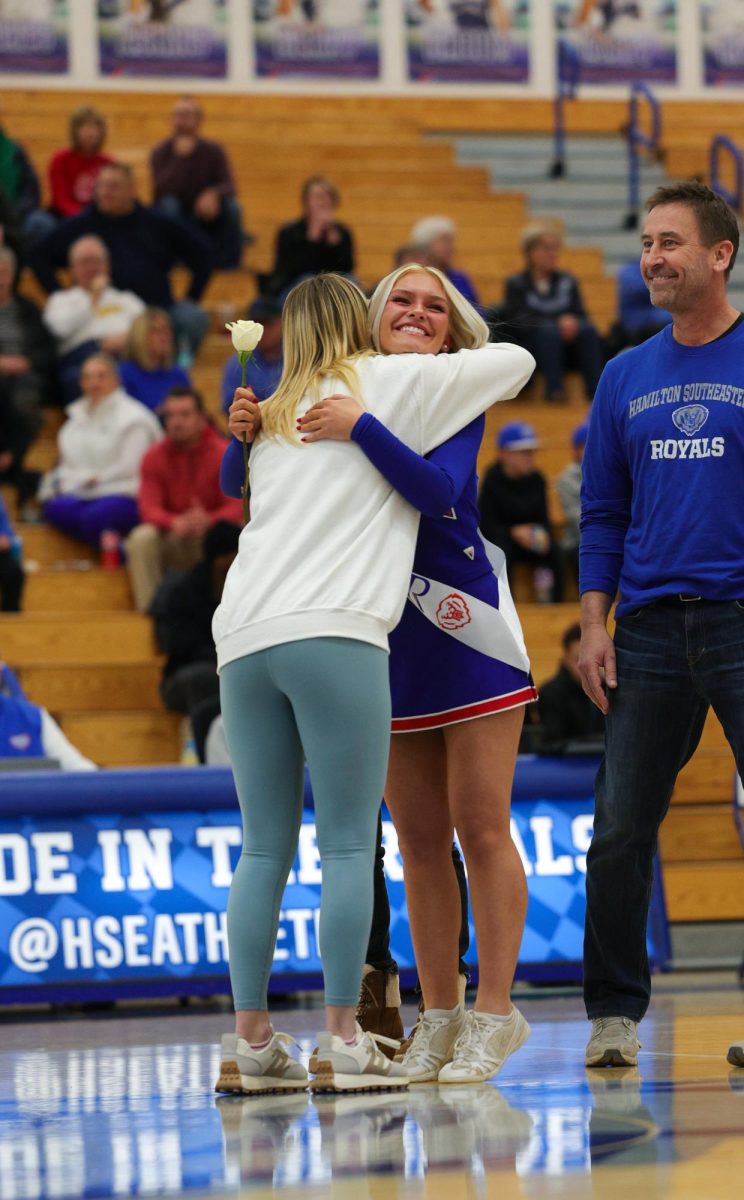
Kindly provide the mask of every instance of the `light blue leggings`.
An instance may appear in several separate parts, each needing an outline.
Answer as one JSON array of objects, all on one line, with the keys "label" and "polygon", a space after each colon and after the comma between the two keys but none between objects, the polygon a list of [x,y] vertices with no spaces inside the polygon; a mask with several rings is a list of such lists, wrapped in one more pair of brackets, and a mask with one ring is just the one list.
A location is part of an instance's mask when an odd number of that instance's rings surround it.
[{"label": "light blue leggings", "polygon": [[307,761],[314,797],[317,835],[322,867],[320,942],[327,1005],[356,1005],[372,917],[373,872],[377,819],[384,787],[389,749],[391,718],[387,652],[359,640],[318,637],[279,645],[230,662],[220,673],[221,706],[243,821],[243,849],[231,885],[227,913],[231,979],[235,1010],[265,1010],[283,891],[296,854],[303,807],[303,762]]}]

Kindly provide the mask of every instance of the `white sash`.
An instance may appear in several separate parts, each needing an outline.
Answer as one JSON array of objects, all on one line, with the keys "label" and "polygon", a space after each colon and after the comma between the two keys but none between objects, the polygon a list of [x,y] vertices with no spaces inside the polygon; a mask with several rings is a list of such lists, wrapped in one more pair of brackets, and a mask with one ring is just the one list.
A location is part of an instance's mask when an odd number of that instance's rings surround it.
[{"label": "white sash", "polygon": [[483,539],[489,557],[497,575],[499,587],[500,610],[460,589],[455,589],[435,580],[416,574],[412,575],[408,598],[428,620],[443,632],[481,653],[525,672],[529,672],[530,666],[520,624],[513,603],[506,578],[503,552]]}]

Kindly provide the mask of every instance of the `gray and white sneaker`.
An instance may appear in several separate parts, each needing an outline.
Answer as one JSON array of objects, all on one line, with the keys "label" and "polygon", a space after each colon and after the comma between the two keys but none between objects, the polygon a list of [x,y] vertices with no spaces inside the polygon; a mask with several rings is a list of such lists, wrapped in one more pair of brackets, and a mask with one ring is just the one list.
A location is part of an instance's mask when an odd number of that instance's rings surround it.
[{"label": "gray and white sneaker", "polygon": [[458,1006],[454,1015],[449,1015],[440,1010],[427,1010],[420,1014],[411,1043],[399,1060],[413,1084],[436,1081],[443,1066],[451,1061],[453,1045],[464,1027],[466,1015],[463,1009]]},{"label": "gray and white sneaker", "polygon": [[270,1093],[302,1091],[307,1088],[309,1079],[306,1069],[289,1054],[288,1047],[295,1043],[289,1035],[273,1032],[267,1046],[256,1050],[246,1041],[233,1034],[223,1035],[220,1072],[215,1091],[225,1093],[256,1095]]},{"label": "gray and white sneaker", "polygon": [[363,1031],[357,1022],[357,1036],[355,1044],[349,1046],[342,1038],[324,1031],[318,1035],[315,1076],[310,1085],[311,1091],[338,1093],[407,1089],[409,1081],[408,1076],[403,1066],[388,1059],[379,1049],[372,1035]]},{"label": "gray and white sneaker", "polygon": [[733,1044],[729,1049],[727,1057],[727,1061],[732,1065],[740,1067],[744,1067],[744,1041]]},{"label": "gray and white sneaker", "polygon": [[636,1067],[641,1046],[637,1036],[638,1023],[626,1017],[618,1016],[610,1016],[592,1019],[592,1032],[586,1048],[585,1063],[586,1067]]},{"label": "gray and white sneaker", "polygon": [[530,1026],[520,1012],[513,1006],[508,1019],[499,1018],[491,1014],[471,1011],[466,1014],[466,1022],[452,1049],[451,1061],[440,1069],[438,1079],[441,1084],[473,1084],[486,1082],[497,1074],[507,1058],[522,1046],[530,1036]]}]

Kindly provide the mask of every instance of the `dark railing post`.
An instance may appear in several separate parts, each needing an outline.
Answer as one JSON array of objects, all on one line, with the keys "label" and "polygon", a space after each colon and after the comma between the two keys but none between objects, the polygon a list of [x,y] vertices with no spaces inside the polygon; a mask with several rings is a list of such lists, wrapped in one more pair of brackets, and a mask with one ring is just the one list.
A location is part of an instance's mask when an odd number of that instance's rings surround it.
[{"label": "dark railing post", "polygon": [[[709,181],[711,189],[719,195],[736,211],[740,211],[744,194],[744,154],[739,146],[730,138],[723,134],[718,134],[712,139],[709,150]],[[722,183],[720,176],[720,167],[721,151],[726,151],[733,163],[734,173],[734,190],[732,191]]]},{"label": "dark railing post", "polygon": [[[635,229],[638,225],[640,202],[640,171],[639,148],[643,148],[650,152],[658,152],[661,136],[661,106],[651,90],[645,83],[635,82],[631,87],[629,102],[629,117],[627,130],[628,146],[628,210],[624,223],[625,229]],[[639,98],[643,98],[647,101],[651,114],[651,134],[646,134],[641,130],[639,122]]]},{"label": "dark railing post", "polygon": [[581,69],[580,58],[575,48],[562,39],[558,41],[557,62],[557,82],[554,103],[554,157],[548,173],[550,178],[562,178],[565,174],[565,100],[575,98],[580,79]]}]

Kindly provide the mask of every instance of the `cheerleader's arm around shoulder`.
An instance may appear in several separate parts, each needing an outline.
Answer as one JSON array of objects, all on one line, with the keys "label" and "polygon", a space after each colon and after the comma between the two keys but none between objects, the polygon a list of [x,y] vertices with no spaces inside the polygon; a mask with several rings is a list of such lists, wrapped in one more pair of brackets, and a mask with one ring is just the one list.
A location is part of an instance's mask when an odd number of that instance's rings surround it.
[{"label": "cheerleader's arm around shoulder", "polygon": [[456,504],[471,475],[484,430],[484,419],[481,415],[425,458],[421,456],[404,443],[370,413],[365,412],[354,425],[351,436],[369,460],[399,494],[425,516],[439,517]]}]

